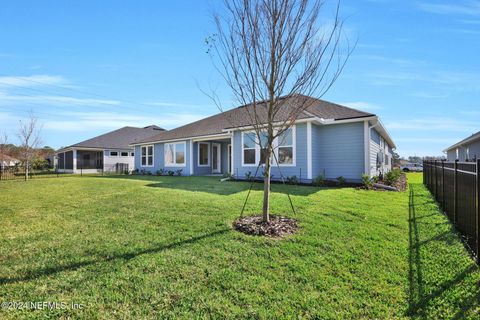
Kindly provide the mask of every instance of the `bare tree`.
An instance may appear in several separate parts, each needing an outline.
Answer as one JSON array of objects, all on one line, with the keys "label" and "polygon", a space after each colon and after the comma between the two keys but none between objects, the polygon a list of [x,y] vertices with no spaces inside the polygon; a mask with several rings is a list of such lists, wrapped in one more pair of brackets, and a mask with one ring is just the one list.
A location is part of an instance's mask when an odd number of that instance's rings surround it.
[{"label": "bare tree", "polygon": [[36,150],[39,146],[41,144],[40,129],[37,118],[30,112],[29,118],[24,121],[20,120],[20,124],[18,133],[18,137],[20,140],[21,146],[21,159],[25,167],[25,180],[28,180],[29,176],[29,171],[32,161],[36,154]]},{"label": "bare tree", "polygon": [[[340,2],[336,3],[333,19],[330,26],[321,26],[320,15],[324,10],[323,1],[314,0],[224,0],[225,13],[213,15],[218,33],[207,40],[209,51],[213,56],[216,67],[233,93],[236,104],[252,106],[245,109],[246,117],[256,133],[256,143],[260,145],[264,159],[264,181],[263,220],[269,222],[270,188],[272,157],[275,157],[274,148],[274,141],[285,133],[311,104],[311,100],[304,96],[322,97],[336,81],[352,51],[347,38],[345,50],[341,50],[343,21],[339,17]],[[210,95],[222,111],[221,104],[214,93]]]}]

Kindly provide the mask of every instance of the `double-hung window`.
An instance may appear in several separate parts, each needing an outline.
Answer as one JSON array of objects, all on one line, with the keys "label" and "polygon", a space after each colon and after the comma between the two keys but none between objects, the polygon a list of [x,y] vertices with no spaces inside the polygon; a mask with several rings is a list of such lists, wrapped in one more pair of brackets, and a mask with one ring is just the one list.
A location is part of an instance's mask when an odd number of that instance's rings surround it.
[{"label": "double-hung window", "polygon": [[294,165],[294,144],[293,131],[291,127],[281,134],[278,138],[278,163],[281,165]]},{"label": "double-hung window", "polygon": [[186,146],[185,142],[181,142],[179,143],[166,143],[164,146],[164,154],[165,166],[185,166],[185,154]]},{"label": "double-hung window", "polygon": [[142,166],[153,166],[153,146],[149,145],[151,146],[142,146],[141,149],[141,162]]},{"label": "double-hung window", "polygon": [[[268,140],[268,136],[266,132],[261,132],[259,138],[255,132],[242,132],[242,159],[243,157],[242,166],[254,166],[260,164],[265,164],[266,156],[266,148]],[[295,166],[295,127],[291,127],[273,141],[273,146],[275,154],[271,156],[272,163],[276,163],[275,156],[278,160],[278,164],[282,166]]]},{"label": "double-hung window", "polygon": [[242,133],[243,163],[245,165],[256,165],[257,161],[256,160],[256,145],[257,147],[256,140],[256,133],[254,132],[244,132]]},{"label": "double-hung window", "polygon": [[209,166],[209,161],[210,155],[209,157],[210,149],[209,144],[207,143],[199,143],[198,146],[198,166]]}]

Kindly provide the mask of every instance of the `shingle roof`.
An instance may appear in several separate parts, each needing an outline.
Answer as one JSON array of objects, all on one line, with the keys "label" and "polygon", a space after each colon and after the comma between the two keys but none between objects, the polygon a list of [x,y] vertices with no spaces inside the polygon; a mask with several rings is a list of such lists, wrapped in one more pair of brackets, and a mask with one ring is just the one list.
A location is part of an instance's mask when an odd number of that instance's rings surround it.
[{"label": "shingle roof", "polygon": [[0,154],[0,159],[6,161],[19,161],[19,160],[6,154]]},{"label": "shingle roof", "polygon": [[[223,112],[171,130],[162,132],[154,136],[138,141],[138,143],[146,143],[156,141],[162,141],[211,135],[224,133],[225,129],[233,128],[251,125],[249,114],[253,114],[254,106],[250,104]],[[286,121],[290,115],[294,105],[301,103],[305,103],[306,109],[298,117],[298,119],[305,119],[314,117],[339,120],[344,119],[374,116],[374,114],[368,113],[318,99],[301,95],[295,95],[287,98],[283,98],[279,106],[280,109],[274,121]],[[260,119],[266,121],[266,103],[258,103],[256,107]]]},{"label": "shingle roof", "polygon": [[156,135],[159,131],[162,132],[166,129],[153,125],[142,128],[134,127],[124,127],[117,130],[106,133],[93,138],[72,145],[66,148],[77,147],[93,148],[110,149],[129,149],[132,147],[129,145]]},{"label": "shingle roof", "polygon": [[474,142],[475,141],[480,140],[480,131],[468,137],[453,145],[444,150],[445,151],[447,151],[453,149],[466,143]]}]

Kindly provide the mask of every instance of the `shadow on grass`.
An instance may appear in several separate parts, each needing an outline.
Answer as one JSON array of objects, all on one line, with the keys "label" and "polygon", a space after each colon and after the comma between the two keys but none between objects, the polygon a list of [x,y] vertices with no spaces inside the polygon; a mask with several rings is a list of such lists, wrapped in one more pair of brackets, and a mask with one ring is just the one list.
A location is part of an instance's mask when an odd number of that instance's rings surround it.
[{"label": "shadow on grass", "polygon": [[[246,191],[252,186],[252,190],[263,191],[263,182],[254,182],[254,183],[243,181],[227,181],[221,182],[219,177],[191,176],[184,176],[180,177],[176,176],[148,176],[134,175],[132,176],[106,176],[98,178],[122,179],[126,179],[153,182],[145,186],[155,188],[175,189],[193,192],[201,192],[210,193],[218,195],[230,195]],[[301,196],[307,196],[323,189],[335,189],[333,188],[320,188],[311,186],[293,185],[287,185],[279,183],[272,183],[271,187],[272,193],[280,193]]]},{"label": "shadow on grass", "polygon": [[[454,243],[453,229],[436,235],[426,240],[420,240],[422,231],[426,231],[419,224],[419,220],[435,215],[433,214],[428,214],[417,216],[416,208],[427,203],[434,203],[433,199],[427,195],[417,196],[416,189],[423,186],[420,184],[410,184],[409,203],[409,285],[408,308],[407,312],[408,316],[425,319],[429,318],[426,308],[438,297],[442,296],[456,285],[461,283],[468,275],[478,270],[478,267],[473,262],[454,276],[432,289],[425,279],[424,269],[432,270],[428,260],[422,260],[421,250],[423,246],[434,241],[443,241],[449,244]],[[478,292],[469,292],[469,295],[457,305],[457,313],[454,318],[461,319],[465,316],[467,312],[479,304],[480,294],[479,290],[475,290]],[[416,198],[427,198],[431,200],[419,204]],[[439,264],[438,268],[444,267]],[[435,214],[441,214],[440,212]]]},{"label": "shadow on grass", "polygon": [[64,265],[55,266],[28,271],[26,275],[21,277],[9,278],[4,277],[0,278],[0,285],[8,284],[17,282],[34,280],[41,277],[53,275],[65,271],[73,271],[81,268],[103,262],[108,262],[116,260],[131,260],[141,255],[158,253],[167,250],[172,249],[193,243],[208,238],[214,237],[231,231],[231,229],[222,229],[183,240],[169,244],[164,245],[132,252],[123,253],[114,255],[110,255],[107,257],[103,257],[93,260],[85,261]]}]

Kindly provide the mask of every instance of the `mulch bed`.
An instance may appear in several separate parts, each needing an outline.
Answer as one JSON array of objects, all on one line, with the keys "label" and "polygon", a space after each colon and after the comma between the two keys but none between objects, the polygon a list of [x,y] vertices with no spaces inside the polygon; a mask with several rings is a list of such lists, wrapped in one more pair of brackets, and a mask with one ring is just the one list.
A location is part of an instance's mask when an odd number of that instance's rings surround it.
[{"label": "mulch bed", "polygon": [[233,223],[233,227],[237,230],[246,234],[250,235],[263,236],[275,238],[281,238],[295,233],[298,228],[297,222],[295,219],[272,215],[270,215],[270,222],[263,222],[262,214],[257,216],[249,216],[240,218]]}]

